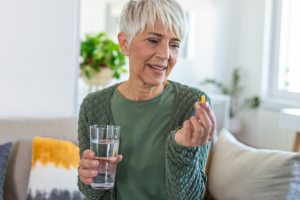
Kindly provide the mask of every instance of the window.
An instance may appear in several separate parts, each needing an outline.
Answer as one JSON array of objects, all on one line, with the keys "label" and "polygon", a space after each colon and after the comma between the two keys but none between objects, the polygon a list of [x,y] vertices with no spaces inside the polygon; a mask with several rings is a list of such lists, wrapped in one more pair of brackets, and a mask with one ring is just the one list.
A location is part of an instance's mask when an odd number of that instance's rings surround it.
[{"label": "window", "polygon": [[300,101],[300,0],[280,0],[276,1],[269,1],[273,3],[272,8],[271,18],[272,26],[269,32],[271,37],[270,44],[270,69],[269,96],[277,98],[287,99],[296,101]]},{"label": "window", "polygon": [[279,60],[278,67],[278,75],[277,88],[280,90],[299,93],[300,91],[300,30],[300,0],[286,0],[282,2],[281,22],[280,39]]}]

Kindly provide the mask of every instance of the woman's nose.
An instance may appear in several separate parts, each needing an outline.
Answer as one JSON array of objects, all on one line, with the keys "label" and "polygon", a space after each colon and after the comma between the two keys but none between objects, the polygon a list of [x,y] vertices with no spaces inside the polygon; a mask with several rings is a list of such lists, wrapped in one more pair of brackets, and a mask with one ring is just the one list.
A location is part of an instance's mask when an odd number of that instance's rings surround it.
[{"label": "woman's nose", "polygon": [[169,49],[170,51],[169,46],[169,44],[161,44],[157,50],[158,50],[156,54],[158,58],[162,59],[166,60],[164,59],[168,60],[170,58],[170,54]]}]

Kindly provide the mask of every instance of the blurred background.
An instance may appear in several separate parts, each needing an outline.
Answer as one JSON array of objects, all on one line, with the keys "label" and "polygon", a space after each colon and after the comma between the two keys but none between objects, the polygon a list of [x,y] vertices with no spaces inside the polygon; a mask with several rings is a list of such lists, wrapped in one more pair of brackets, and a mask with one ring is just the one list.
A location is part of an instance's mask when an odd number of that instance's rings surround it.
[{"label": "blurred background", "polygon": [[[229,95],[232,101],[231,108],[232,119],[238,119],[238,125],[231,125],[238,128],[237,134],[240,141],[255,147],[272,148],[286,150],[290,150],[295,136],[294,132],[280,127],[280,110],[284,108],[300,108],[300,29],[299,25],[300,15],[300,1],[294,0],[178,0],[184,8],[188,16],[189,32],[177,64],[168,79],[192,86],[200,88],[212,95]],[[81,54],[82,44],[86,39],[86,34],[95,35],[103,32],[112,42],[117,42],[119,16],[123,7],[127,0],[24,0],[0,1],[0,117],[45,117],[78,115],[80,105],[84,97],[90,92],[106,87],[128,79],[128,66],[127,61],[118,75],[120,79],[114,78],[104,86],[92,87],[79,75],[83,72],[80,64],[84,60]],[[83,74],[88,76],[84,70]]]}]

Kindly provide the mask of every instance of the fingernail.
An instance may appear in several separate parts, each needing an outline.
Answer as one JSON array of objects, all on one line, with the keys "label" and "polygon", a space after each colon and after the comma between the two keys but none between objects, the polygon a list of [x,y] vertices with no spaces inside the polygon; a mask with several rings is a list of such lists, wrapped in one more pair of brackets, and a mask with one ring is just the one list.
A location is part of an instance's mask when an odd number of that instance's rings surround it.
[{"label": "fingernail", "polygon": [[200,104],[198,103],[196,103],[196,107],[199,109],[200,108]]},{"label": "fingernail", "polygon": [[207,109],[209,107],[209,103],[207,101],[205,103]]},{"label": "fingernail", "polygon": [[89,155],[92,156],[93,156],[93,152],[90,152]]},{"label": "fingernail", "polygon": [[92,163],[93,165],[97,165],[98,163],[98,161],[93,161]]},{"label": "fingernail", "polygon": [[94,175],[97,174],[97,171],[92,171],[93,176]]}]

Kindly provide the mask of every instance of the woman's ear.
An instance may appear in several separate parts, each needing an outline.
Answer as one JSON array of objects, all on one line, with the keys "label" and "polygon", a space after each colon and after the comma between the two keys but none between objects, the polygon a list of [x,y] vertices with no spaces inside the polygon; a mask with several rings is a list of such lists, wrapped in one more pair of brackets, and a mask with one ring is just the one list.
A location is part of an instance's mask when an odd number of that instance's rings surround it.
[{"label": "woman's ear", "polygon": [[128,39],[125,33],[121,32],[118,35],[118,40],[120,48],[123,54],[123,55],[128,56],[129,56],[129,46]]}]

